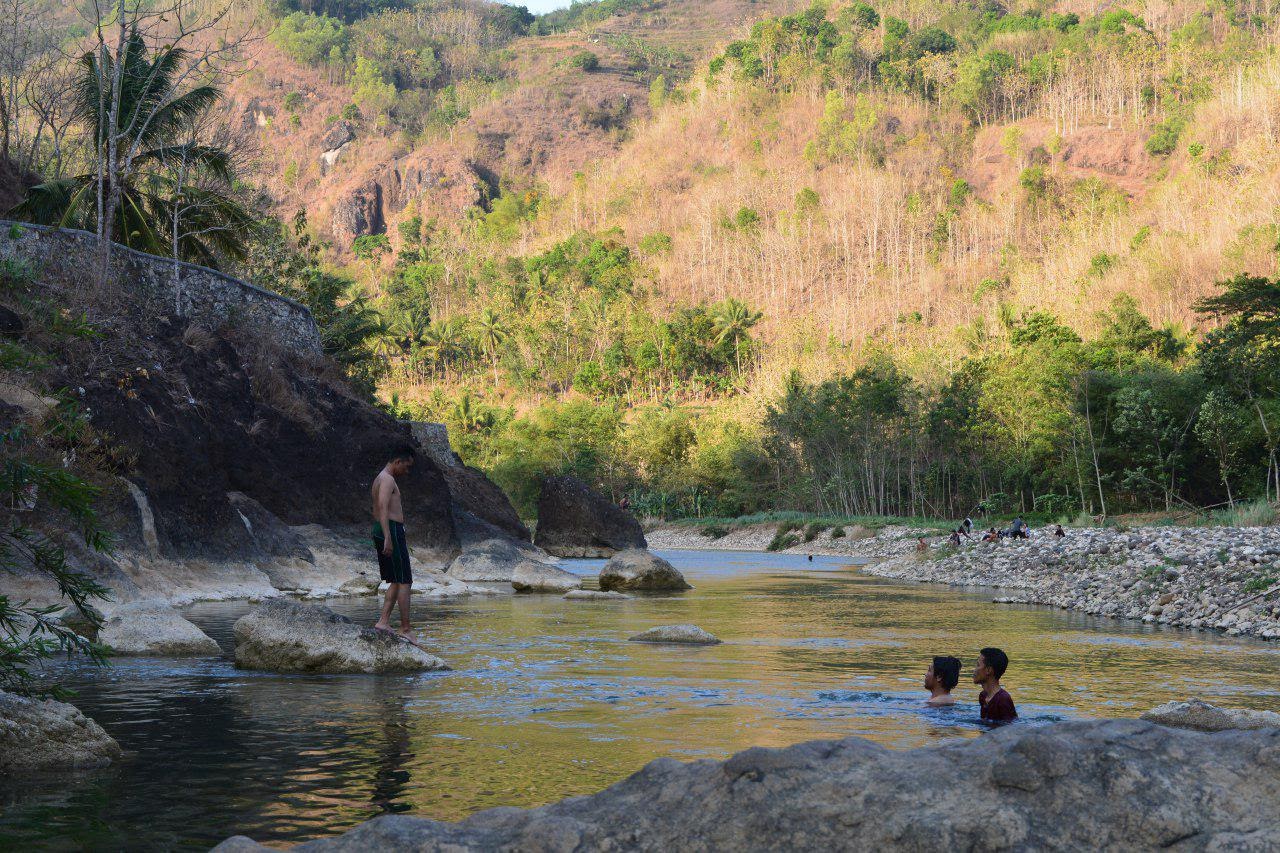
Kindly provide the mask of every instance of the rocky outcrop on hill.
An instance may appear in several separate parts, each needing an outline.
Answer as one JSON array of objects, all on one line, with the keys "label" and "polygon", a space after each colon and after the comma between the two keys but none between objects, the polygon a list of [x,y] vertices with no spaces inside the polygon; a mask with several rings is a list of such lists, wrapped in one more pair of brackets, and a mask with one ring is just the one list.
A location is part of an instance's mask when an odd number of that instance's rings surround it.
[{"label": "rocky outcrop on hill", "polygon": [[115,609],[99,630],[98,641],[118,654],[181,657],[218,656],[221,652],[217,643],[166,603],[161,601],[145,600],[126,604]]},{"label": "rocky outcrop on hill", "polygon": [[[1280,730],[1207,734],[1167,728],[1139,720],[1065,722],[1043,727],[1009,725],[975,739],[955,740],[911,750],[891,750],[860,738],[805,743],[783,749],[752,748],[723,761],[658,759],[626,780],[596,794],[530,810],[492,809],[455,824],[397,815],[377,818],[339,837],[307,843],[307,851],[488,850],[572,851],[577,850],[912,850],[916,851],[1124,849],[1269,850],[1280,833]],[[240,837],[215,848],[222,852],[265,850]]]},{"label": "rocky outcrop on hill", "polygon": [[330,125],[320,141],[321,153],[319,158],[321,174],[326,174],[335,164],[343,152],[356,139],[356,128],[352,122],[345,120],[340,120]]},{"label": "rocky outcrop on hill", "polygon": [[287,672],[342,673],[401,673],[448,669],[443,661],[391,633],[359,625],[323,606],[303,604],[285,599],[273,599],[251,613],[240,618],[234,625],[236,665],[240,668]]},{"label": "rocky outcrop on hill", "polygon": [[52,700],[37,700],[0,691],[0,774],[7,775],[34,772],[102,767],[121,756],[120,746],[100,726],[69,704]]},{"label": "rocky outcrop on hill", "polygon": [[607,591],[625,590],[630,591],[684,591],[692,588],[685,580],[682,574],[667,561],[647,551],[641,550],[628,550],[617,554],[606,563],[599,576],[600,588]]},{"label": "rocky outcrop on hill", "polygon": [[607,500],[578,479],[570,475],[545,477],[538,503],[538,520],[534,544],[551,554],[561,557],[608,557],[620,551],[646,547],[644,533],[638,521],[626,510]]},{"label": "rocky outcrop on hill", "polygon": [[889,578],[961,585],[994,586],[1016,591],[999,602],[1043,605],[1183,627],[1219,629],[1233,635],[1250,635],[1270,639],[1280,638],[1280,528],[1224,528],[1146,527],[1123,531],[1110,528],[1071,529],[1063,539],[1055,539],[1046,528],[1033,531],[1030,539],[934,548],[924,556],[908,555],[869,566],[864,571]]},{"label": "rocky outcrop on hill", "polygon": [[[419,210],[456,216],[480,203],[482,182],[473,164],[448,151],[434,152],[422,149],[364,172],[367,176],[358,184],[341,192],[330,214],[330,230],[337,241],[346,248],[358,237],[386,232],[388,222],[411,202],[417,203]],[[330,168],[350,141],[340,142],[346,135],[345,131],[331,130],[321,145],[337,145],[321,155],[323,168]]]}]

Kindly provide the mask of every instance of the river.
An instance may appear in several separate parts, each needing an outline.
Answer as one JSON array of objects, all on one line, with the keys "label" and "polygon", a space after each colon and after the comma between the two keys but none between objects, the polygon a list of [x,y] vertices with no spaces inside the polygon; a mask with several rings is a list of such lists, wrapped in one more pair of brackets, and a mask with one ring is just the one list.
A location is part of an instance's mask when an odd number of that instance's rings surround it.
[{"label": "river", "polygon": [[[1167,700],[1192,696],[1249,708],[1280,710],[1280,645],[991,602],[992,592],[896,584],[861,574],[846,559],[748,553],[664,551],[696,588],[689,593],[616,602],[569,602],[555,596],[500,596],[415,604],[415,624],[454,671],[406,677],[280,675],[236,670],[230,660],[233,621],[253,606],[243,602],[197,604],[187,614],[222,645],[227,659],[118,659],[106,670],[71,661],[55,665],[51,676],[79,692],[73,702],[121,742],[126,758],[104,770],[40,780],[0,780],[0,849],[200,849],[238,832],[275,846],[333,834],[381,813],[400,812],[451,820],[494,805],[533,806],[606,787],[656,757],[721,758],[747,747],[857,734],[900,749],[978,733],[973,685],[962,679],[957,709],[925,709],[920,682],[931,655],[956,654],[970,672],[978,647],[1000,645],[1013,661],[1005,680],[1027,725],[1074,716],[1130,716]],[[726,641],[721,646],[694,648],[629,644],[625,638],[654,625],[695,622]],[[325,603],[354,618],[372,618],[372,599],[344,599]],[[573,561],[568,568],[593,576],[601,561]]]}]

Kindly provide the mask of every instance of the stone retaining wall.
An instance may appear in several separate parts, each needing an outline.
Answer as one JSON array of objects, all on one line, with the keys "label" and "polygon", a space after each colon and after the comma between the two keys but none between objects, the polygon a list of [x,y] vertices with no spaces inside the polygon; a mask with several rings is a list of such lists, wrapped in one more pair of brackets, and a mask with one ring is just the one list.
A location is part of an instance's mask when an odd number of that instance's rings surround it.
[{"label": "stone retaining wall", "polygon": [[[271,328],[277,342],[288,349],[309,354],[321,352],[320,333],[309,310],[298,302],[254,284],[201,266],[147,254],[116,244],[111,253],[112,278],[129,291],[178,316],[217,325],[247,321]],[[0,258],[25,260],[45,277],[70,285],[91,280],[97,265],[97,236],[87,231],[64,229],[0,220]]]}]

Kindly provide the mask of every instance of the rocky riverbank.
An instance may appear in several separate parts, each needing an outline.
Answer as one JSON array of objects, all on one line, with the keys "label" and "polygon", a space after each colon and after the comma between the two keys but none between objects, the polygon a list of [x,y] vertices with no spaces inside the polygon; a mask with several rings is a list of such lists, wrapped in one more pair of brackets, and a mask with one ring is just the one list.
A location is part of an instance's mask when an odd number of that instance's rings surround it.
[{"label": "rocky riverbank", "polygon": [[936,545],[923,554],[907,553],[864,567],[864,571],[886,578],[964,586],[998,587],[1009,592],[996,601],[1050,606],[1102,616],[1138,619],[1146,622],[1190,628],[1220,629],[1231,635],[1249,635],[1273,640],[1280,635],[1280,527],[1240,528],[1143,527],[1125,531],[1109,528],[1072,529],[1060,540],[1045,529],[1034,530],[1028,540],[965,544],[957,548]]},{"label": "rocky riverbank", "polygon": [[[1222,630],[1229,634],[1280,640],[1280,533],[1280,527],[1234,528],[1169,527],[1109,528],[1071,528],[1061,540],[1052,536],[1049,527],[1033,530],[1028,540],[1002,540],[997,543],[966,542],[957,548],[946,545],[935,531],[892,524],[876,531],[852,527],[843,530],[845,536],[833,536],[834,530],[826,529],[809,542],[797,541],[779,553],[845,556],[865,562],[862,572],[895,580],[1001,588],[997,602],[1042,605],[1107,616],[1189,628]],[[777,522],[737,527],[709,536],[705,527],[665,524],[646,534],[652,548],[765,551],[779,533]],[[916,545],[921,534],[927,533],[928,550],[919,552]]]},{"label": "rocky riverbank", "polygon": [[[598,793],[531,810],[498,807],[453,824],[400,815],[379,817],[335,838],[308,842],[307,851],[449,850],[893,850],[1102,849],[1273,850],[1280,835],[1280,728],[1205,733],[1136,720],[1066,722],[1043,727],[1011,725],[974,739],[952,741],[912,750],[891,750],[859,738],[804,743],[784,749],[752,748],[723,761],[659,759],[624,781]],[[214,848],[221,853],[249,853],[268,849],[238,836]]]}]

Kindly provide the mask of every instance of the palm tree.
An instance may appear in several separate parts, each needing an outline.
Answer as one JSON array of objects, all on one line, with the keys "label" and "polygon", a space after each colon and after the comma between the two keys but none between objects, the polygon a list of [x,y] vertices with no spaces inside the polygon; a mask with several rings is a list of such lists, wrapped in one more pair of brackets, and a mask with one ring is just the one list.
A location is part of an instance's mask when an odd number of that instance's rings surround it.
[{"label": "palm tree", "polygon": [[730,297],[715,307],[712,320],[717,334],[715,341],[717,345],[731,343],[734,350],[737,372],[740,376],[742,371],[741,358],[742,343],[750,341],[749,331],[763,318],[762,312],[754,311],[738,299]]},{"label": "palm tree", "polygon": [[[110,90],[115,65],[111,56],[86,52],[78,62],[79,72],[73,84],[73,112],[90,136],[94,170],[79,175],[48,181],[31,188],[12,214],[35,223],[94,230],[129,247],[155,254],[173,253],[184,259],[212,265],[221,257],[244,258],[246,234],[254,227],[253,216],[230,194],[233,180],[231,155],[221,148],[188,140],[194,125],[222,96],[220,88],[205,83],[178,95],[172,94],[188,52],[179,47],[166,47],[150,56],[141,33],[131,32],[120,60],[120,99],[113,127]],[[106,157],[107,142],[114,138],[119,149],[127,151],[115,188],[109,185],[110,175],[100,178],[96,164]],[[100,208],[107,220],[105,229],[98,221]],[[176,222],[176,237],[166,234]]]},{"label": "palm tree", "polygon": [[439,321],[428,326],[423,332],[421,346],[433,363],[444,370],[450,362],[462,353],[463,328],[460,318],[452,318],[446,321]]},{"label": "palm tree", "polygon": [[485,308],[481,313],[477,321],[477,327],[481,351],[490,356],[494,377],[494,385],[498,384],[497,354],[500,348],[509,338],[509,332],[499,315],[491,308]]}]

